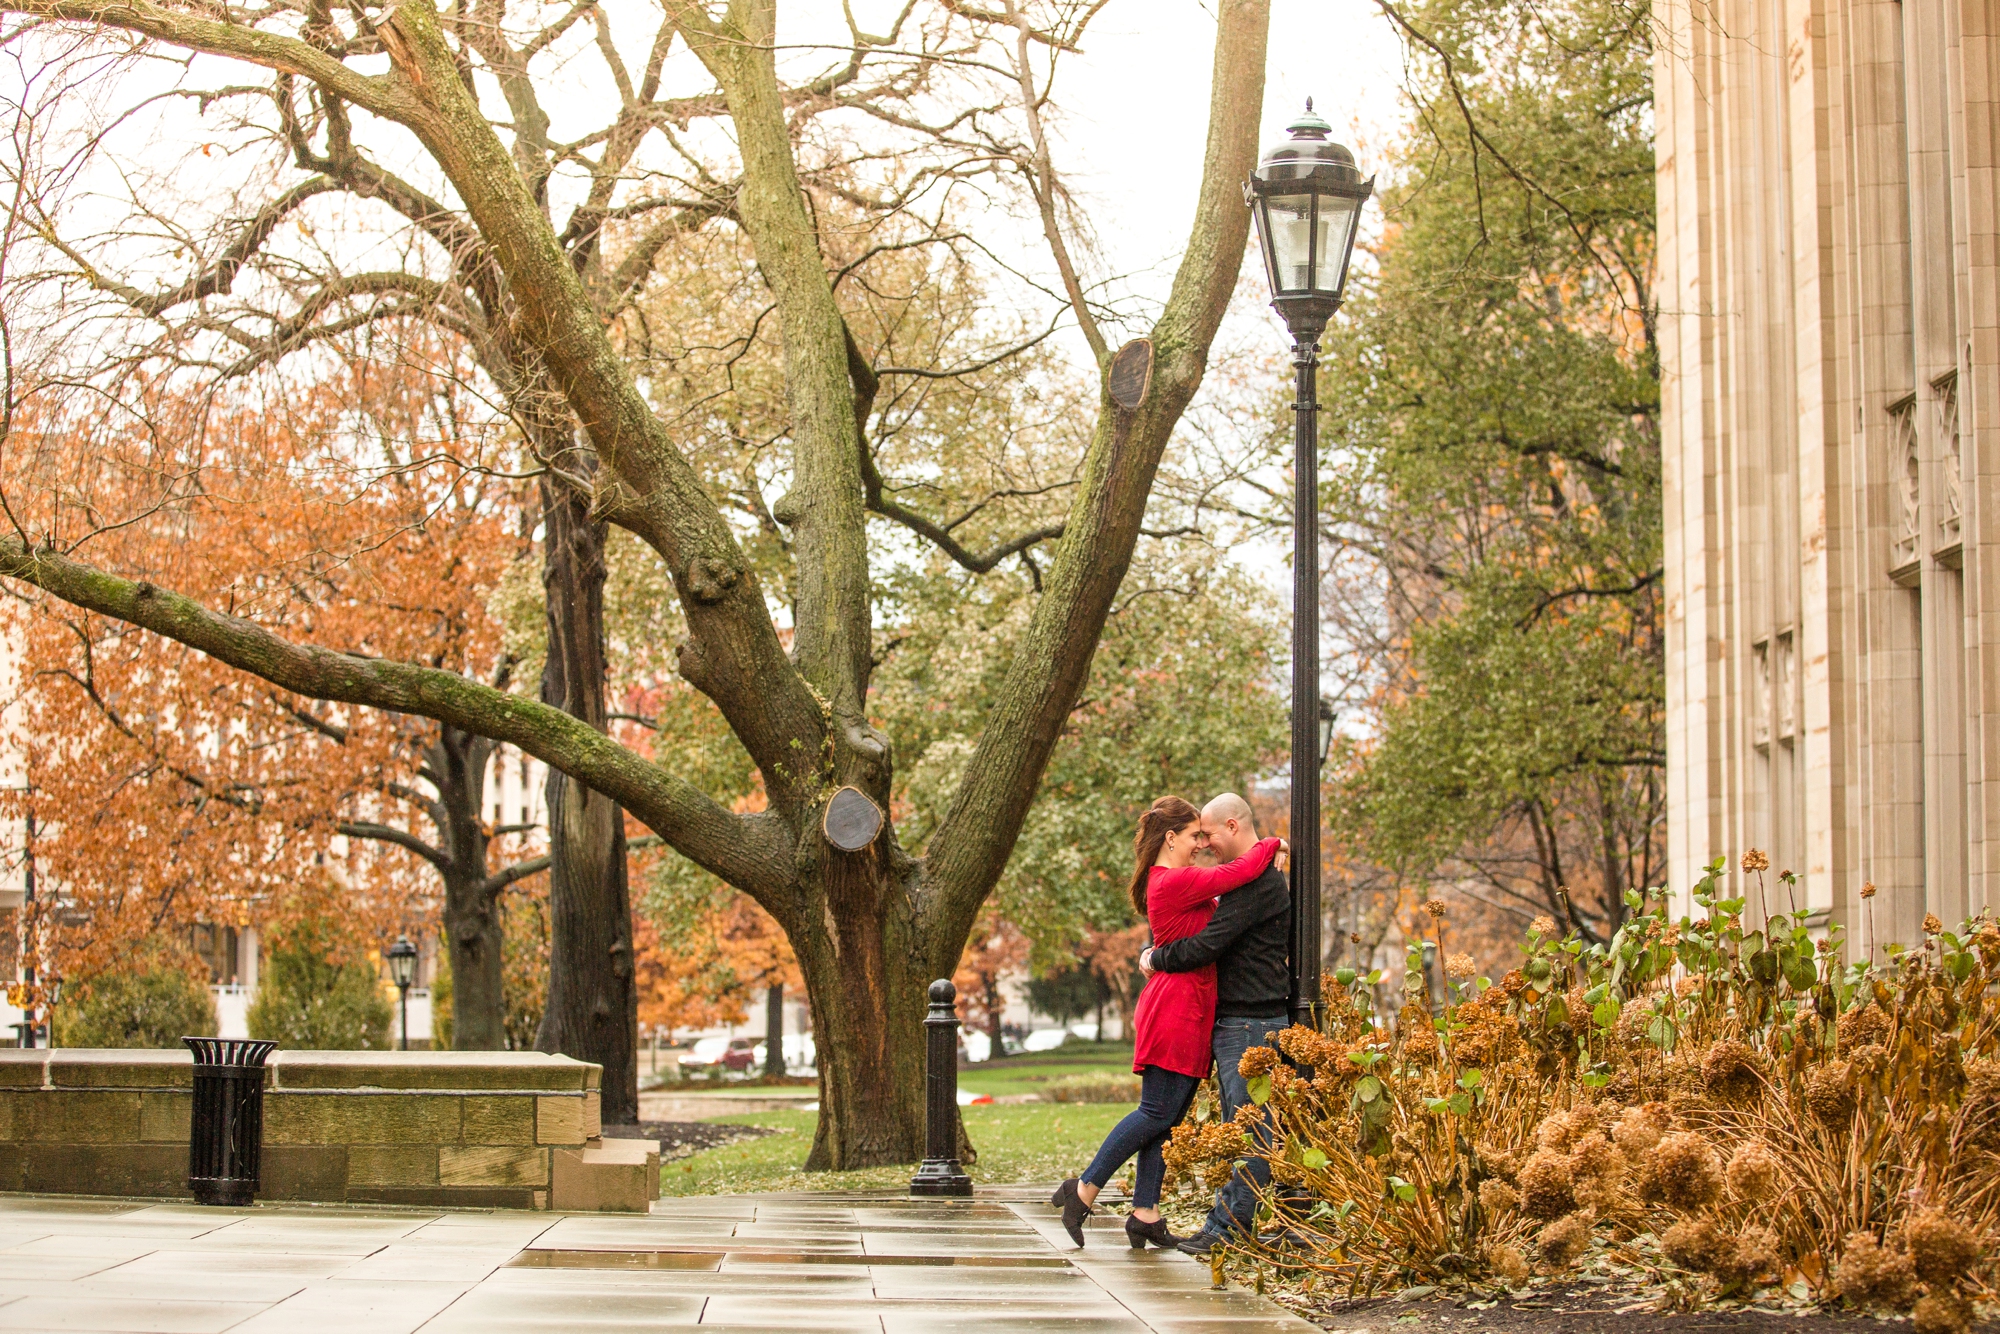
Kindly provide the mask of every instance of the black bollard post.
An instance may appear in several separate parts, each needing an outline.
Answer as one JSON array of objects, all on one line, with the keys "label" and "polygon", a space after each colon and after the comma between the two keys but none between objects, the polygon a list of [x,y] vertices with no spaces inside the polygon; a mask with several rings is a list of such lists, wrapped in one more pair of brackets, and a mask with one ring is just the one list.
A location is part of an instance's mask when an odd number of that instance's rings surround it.
[{"label": "black bollard post", "polygon": [[939,979],[929,986],[929,1010],[925,1022],[927,1039],[926,1108],[926,1158],[910,1185],[910,1195],[925,1197],[971,1197],[973,1184],[957,1158],[957,1032],[959,1024],[955,1011],[956,988],[949,979]]}]

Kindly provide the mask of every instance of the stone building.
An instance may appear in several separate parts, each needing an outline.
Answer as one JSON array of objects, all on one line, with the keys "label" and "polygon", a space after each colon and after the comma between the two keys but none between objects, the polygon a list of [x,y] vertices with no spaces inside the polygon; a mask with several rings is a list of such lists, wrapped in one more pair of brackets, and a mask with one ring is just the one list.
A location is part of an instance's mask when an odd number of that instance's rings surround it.
[{"label": "stone building", "polygon": [[1862,883],[1879,885],[1871,926],[1876,942],[1914,939],[1927,909],[1949,921],[2000,898],[2000,387],[2000,1],[1976,0],[1665,0],[1655,10],[1668,640],[1670,863],[1674,887],[1686,888],[1709,857],[1765,847],[1774,867],[1798,871],[1805,900],[1863,937]]}]

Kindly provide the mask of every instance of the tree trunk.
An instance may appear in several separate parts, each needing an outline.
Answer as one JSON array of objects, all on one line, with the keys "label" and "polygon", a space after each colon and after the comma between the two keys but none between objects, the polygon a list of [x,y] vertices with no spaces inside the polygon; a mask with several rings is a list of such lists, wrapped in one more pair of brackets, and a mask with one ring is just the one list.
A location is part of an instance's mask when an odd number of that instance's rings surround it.
[{"label": "tree trunk", "polygon": [[451,1048],[458,1050],[502,1050],[505,1046],[502,970],[503,926],[494,896],[483,892],[481,884],[454,873],[445,874],[444,926],[452,973],[452,1013]]},{"label": "tree trunk", "polygon": [[434,813],[442,862],[438,867],[446,889],[443,916],[453,980],[452,1005],[452,1048],[462,1050],[502,1050],[505,1046],[502,965],[503,926],[494,895],[486,886],[490,837],[483,816],[485,774],[495,747],[491,741],[441,723],[438,736],[426,749],[425,766],[439,795]]},{"label": "tree trunk", "polygon": [[775,1080],[782,1079],[786,1073],[786,1062],[783,1050],[783,1008],[784,988],[782,982],[773,984],[768,988],[766,999],[766,1053],[765,1070],[766,1077]]},{"label": "tree trunk", "polygon": [[[547,788],[550,853],[550,972],[546,1006],[536,1043],[537,1048],[602,1065],[602,1118],[611,1125],[637,1122],[637,1021],[623,813],[611,800],[551,768]],[[542,482],[544,510],[544,582],[549,630],[541,698],[599,731],[607,730],[607,711],[603,604],[606,528],[590,516],[588,500],[566,484],[547,477]]]}]

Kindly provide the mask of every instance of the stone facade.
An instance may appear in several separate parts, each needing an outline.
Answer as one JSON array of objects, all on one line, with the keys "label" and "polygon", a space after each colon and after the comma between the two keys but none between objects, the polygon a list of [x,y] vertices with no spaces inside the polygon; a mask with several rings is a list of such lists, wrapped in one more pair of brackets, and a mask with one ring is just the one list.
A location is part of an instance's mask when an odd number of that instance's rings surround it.
[{"label": "stone facade", "polygon": [[[276,1052],[265,1072],[262,1200],[644,1212],[660,1190],[658,1145],[640,1140],[602,1140],[599,1119],[600,1066],[542,1053],[467,1052]],[[0,1050],[0,1191],[192,1198],[186,1186],[194,1063],[186,1050]]]},{"label": "stone facade", "polygon": [[[1785,906],[1776,871],[1798,871],[1805,901],[1847,927],[1851,941],[1914,941],[1926,910],[1950,922],[2000,899],[2000,541],[1983,542],[1985,519],[2000,519],[2000,9],[1988,0],[1667,0],[1655,10],[1668,640],[1669,861],[1673,887],[1685,890],[1712,856],[1769,850],[1773,907]],[[1867,921],[1859,891],[1870,880],[1882,890]]]}]

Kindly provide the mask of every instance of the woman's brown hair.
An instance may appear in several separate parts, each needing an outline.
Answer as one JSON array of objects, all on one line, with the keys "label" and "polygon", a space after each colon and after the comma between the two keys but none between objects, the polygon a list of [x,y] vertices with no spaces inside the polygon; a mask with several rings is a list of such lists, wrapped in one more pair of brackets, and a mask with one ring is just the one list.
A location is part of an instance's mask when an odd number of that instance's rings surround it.
[{"label": "woman's brown hair", "polygon": [[1200,821],[1200,812],[1192,804],[1177,796],[1169,795],[1158,798],[1140,818],[1134,842],[1135,869],[1129,888],[1129,894],[1136,912],[1143,918],[1147,912],[1146,893],[1150,870],[1157,860],[1168,834],[1179,832]]}]

